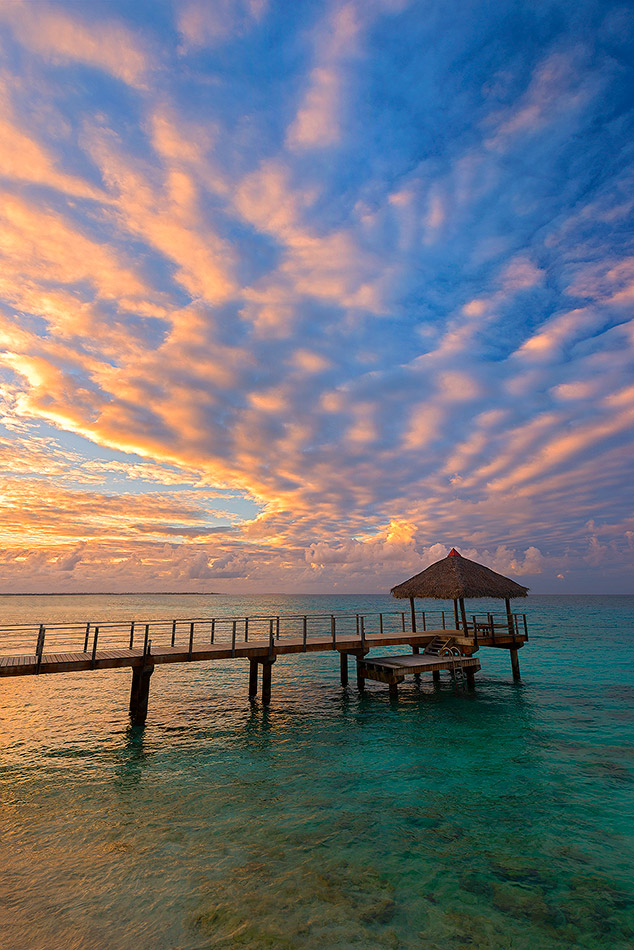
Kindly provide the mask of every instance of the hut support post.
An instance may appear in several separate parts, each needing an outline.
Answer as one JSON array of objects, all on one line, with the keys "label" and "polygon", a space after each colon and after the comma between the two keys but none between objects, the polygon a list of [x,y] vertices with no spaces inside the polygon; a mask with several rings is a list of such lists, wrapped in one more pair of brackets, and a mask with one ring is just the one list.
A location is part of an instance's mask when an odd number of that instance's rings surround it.
[{"label": "hut support post", "polygon": [[459,628],[458,605],[458,601],[455,598],[453,602],[454,604],[454,611],[455,629],[458,630]]},{"label": "hut support post", "polygon": [[150,678],[154,671],[154,664],[150,664],[143,666],[137,666],[132,668],[132,679],[129,708],[132,725],[142,725],[146,722],[148,707]]},{"label": "hut support post", "polygon": [[389,684],[389,695],[391,699],[398,699],[398,684],[395,682]]},{"label": "hut support post", "polygon": [[414,598],[411,596],[410,600],[411,620],[412,632],[416,633],[417,629],[416,624],[415,605]]},{"label": "hut support post", "polygon": [[511,609],[510,599],[505,597],[505,602],[509,635],[513,637],[515,631],[514,622]]},{"label": "hut support post", "polygon": [[359,692],[363,692],[365,687],[365,678],[362,672],[362,656],[357,656],[357,688]]},{"label": "hut support post", "polygon": [[340,652],[340,673],[341,685],[345,687],[348,685],[348,655],[344,652]]},{"label": "hut support post", "polygon": [[[467,627],[467,623],[465,607],[463,598],[459,599],[461,614],[463,630],[463,634],[466,638],[468,632]],[[474,634],[475,636],[475,629]]]},{"label": "hut support post", "polygon": [[466,671],[466,675],[467,685],[469,689],[475,689],[475,673],[473,669],[467,668]]},{"label": "hut support post", "polygon": [[432,673],[433,682],[437,683],[440,682],[440,671],[435,669]]},{"label": "hut support post", "polygon": [[520,679],[520,670],[518,656],[518,652],[517,648],[512,647],[510,650],[511,665],[513,677],[515,680]]},{"label": "hut support post", "polygon": [[258,679],[258,664],[256,659],[250,659],[249,680],[249,699],[255,699],[257,695]]}]

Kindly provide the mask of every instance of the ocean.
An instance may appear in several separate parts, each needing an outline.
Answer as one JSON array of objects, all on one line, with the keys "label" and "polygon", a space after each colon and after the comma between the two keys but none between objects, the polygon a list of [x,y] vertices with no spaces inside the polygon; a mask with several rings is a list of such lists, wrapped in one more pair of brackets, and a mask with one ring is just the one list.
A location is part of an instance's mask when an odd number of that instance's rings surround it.
[{"label": "ocean", "polygon": [[[0,946],[5,950],[153,950],[367,948],[415,950],[630,950],[634,945],[634,596],[532,596],[515,606],[528,615],[530,642],[519,652],[522,680],[512,681],[508,652],[483,649],[474,692],[455,689],[450,680],[405,682],[395,702],[379,683],[370,683],[364,694],[340,686],[337,654],[302,654],[276,660],[270,708],[248,701],[246,660],[159,667],[152,678],[147,726],[131,728],[127,718],[130,670],[0,679]],[[62,595],[0,598],[0,623],[105,620],[395,609],[390,597],[347,596]],[[471,610],[492,609],[478,600]]]}]

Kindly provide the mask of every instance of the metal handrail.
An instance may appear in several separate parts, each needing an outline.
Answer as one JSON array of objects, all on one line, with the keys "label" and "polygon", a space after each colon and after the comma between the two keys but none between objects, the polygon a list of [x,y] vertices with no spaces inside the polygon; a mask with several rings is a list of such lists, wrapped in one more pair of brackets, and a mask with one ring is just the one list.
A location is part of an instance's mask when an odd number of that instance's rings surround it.
[{"label": "metal handrail", "polygon": [[[404,612],[397,610],[373,611],[275,615],[229,616],[179,619],[133,620],[79,623],[0,625],[0,654],[19,653],[41,657],[43,650],[43,630],[46,634],[48,652],[82,652],[95,656],[97,637],[101,649],[124,648],[139,650],[140,655],[147,652],[150,634],[155,644],[192,654],[195,645],[230,643],[234,656],[238,639],[246,642],[299,637],[305,650],[310,637],[330,637],[335,647],[338,637],[358,637],[364,647],[368,636],[403,632],[407,638],[408,630]],[[490,629],[495,637],[495,630],[508,630],[508,618],[504,615],[473,615],[464,632],[468,635],[472,633],[477,643],[478,625]],[[430,631],[444,629],[450,632],[446,625],[445,610],[419,611],[421,624],[414,636],[426,635]],[[521,638],[520,623],[525,627],[523,636],[527,638],[526,615],[513,614],[514,635]],[[486,623],[477,619],[486,616]]]}]

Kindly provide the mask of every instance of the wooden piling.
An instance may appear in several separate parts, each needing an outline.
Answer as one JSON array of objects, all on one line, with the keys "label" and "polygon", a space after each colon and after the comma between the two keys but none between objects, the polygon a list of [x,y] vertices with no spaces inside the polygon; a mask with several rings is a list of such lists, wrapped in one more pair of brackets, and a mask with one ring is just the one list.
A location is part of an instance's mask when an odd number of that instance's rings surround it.
[{"label": "wooden piling", "polygon": [[345,687],[348,685],[348,657],[346,653],[342,651],[340,654],[340,671],[341,685]]},{"label": "wooden piling", "polygon": [[432,673],[432,677],[434,682],[436,683],[440,682],[440,671],[436,670],[435,669]]},{"label": "wooden piling", "polygon": [[250,659],[249,680],[249,699],[255,699],[257,695],[258,679],[258,663],[256,659]]},{"label": "wooden piling", "polygon": [[365,678],[362,671],[362,657],[357,657],[357,688],[359,692],[363,692],[365,688]]},{"label": "wooden piling", "polygon": [[398,684],[394,682],[389,684],[389,695],[391,699],[398,699]]},{"label": "wooden piling", "polygon": [[465,671],[468,689],[475,689],[475,671],[471,668],[467,668]]},{"label": "wooden piling", "polygon": [[415,602],[413,596],[410,599],[411,623],[413,632],[417,631],[416,623],[415,606]]},{"label": "wooden piling", "polygon": [[132,668],[132,679],[129,708],[132,725],[142,725],[146,722],[148,707],[150,678],[154,671],[154,664],[150,664],[143,666],[136,666]]},{"label": "wooden piling", "polygon": [[272,666],[274,661],[268,658],[262,661],[262,702],[264,706],[270,704],[271,696],[271,678]]},{"label": "wooden piling", "polygon": [[510,648],[509,652],[510,652],[511,663],[512,673],[514,679],[520,679],[520,669],[518,657],[518,652],[517,648]]}]

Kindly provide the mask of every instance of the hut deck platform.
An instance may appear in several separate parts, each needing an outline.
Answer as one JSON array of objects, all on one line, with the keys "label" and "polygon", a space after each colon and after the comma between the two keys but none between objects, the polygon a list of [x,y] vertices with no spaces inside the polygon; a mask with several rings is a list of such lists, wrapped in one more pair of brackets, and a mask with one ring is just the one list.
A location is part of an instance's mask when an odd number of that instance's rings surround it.
[{"label": "hut deck platform", "polygon": [[457,669],[470,669],[476,672],[482,668],[479,659],[475,657],[457,656],[439,656],[423,654],[417,655],[405,655],[378,657],[367,657],[360,663],[361,671],[366,678],[376,679],[381,682],[389,682],[395,678],[402,680],[406,675],[445,670],[453,671]]}]

